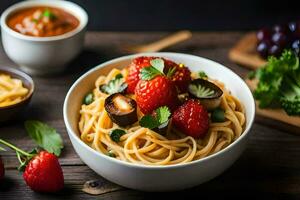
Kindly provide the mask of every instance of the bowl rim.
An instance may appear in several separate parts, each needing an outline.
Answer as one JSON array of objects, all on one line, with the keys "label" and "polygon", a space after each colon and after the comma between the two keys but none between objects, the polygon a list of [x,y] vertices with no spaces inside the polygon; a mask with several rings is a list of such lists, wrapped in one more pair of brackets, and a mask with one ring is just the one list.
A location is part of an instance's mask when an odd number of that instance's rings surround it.
[{"label": "bowl rim", "polygon": [[[0,24],[3,29],[4,30],[15,37],[23,40],[40,42],[44,42],[62,40],[73,36],[80,32],[87,26],[88,20],[88,16],[85,10],[80,6],[79,5],[69,1],[55,0],[48,1],[44,0],[27,0],[29,1],[24,1],[17,3],[14,4],[7,8],[2,14],[0,20]],[[21,10],[27,8],[34,7],[37,6],[49,6],[56,7],[62,9],[67,11],[65,12],[69,12],[79,20],[79,25],[74,29],[61,35],[44,37],[38,37],[25,35],[13,30],[8,26],[6,22],[8,17],[14,12],[18,10]],[[76,14],[73,12],[65,9],[64,7],[69,5],[70,6],[76,7],[81,13],[80,14]]]},{"label": "bowl rim", "polygon": [[[69,137],[73,137],[76,141],[81,147],[86,149],[90,152],[110,161],[127,167],[134,168],[150,169],[154,170],[159,169],[168,169],[184,167],[191,165],[195,165],[202,162],[206,161],[218,156],[222,155],[228,151],[234,146],[246,137],[249,133],[254,121],[255,115],[255,102],[251,91],[247,85],[241,77],[235,73],[230,69],[221,64],[216,62],[209,59],[194,55],[182,53],[166,52],[156,52],[154,53],[143,53],[133,54],[116,58],[105,62],[101,64],[94,67],[79,77],[72,85],[68,91],[64,101],[63,110],[63,116]],[[70,96],[76,86],[87,76],[93,73],[99,69],[111,64],[134,58],[142,55],[145,56],[158,56],[163,57],[174,56],[185,57],[182,59],[201,59],[206,62],[209,62],[215,65],[218,65],[223,68],[234,76],[239,79],[245,91],[248,95],[250,99],[250,110],[252,115],[247,117],[249,120],[249,125],[245,127],[245,129],[239,138],[230,144],[225,148],[213,154],[200,159],[196,160],[186,163],[182,163],[171,165],[145,165],[127,162],[110,157],[103,154],[95,150],[82,141],[71,127],[69,121],[67,117],[67,109]],[[74,145],[72,142],[72,146]]]},{"label": "bowl rim", "polygon": [[[0,66],[0,74],[3,73],[5,74],[6,73],[9,75],[16,75],[21,77],[25,79],[29,82],[30,86],[30,88],[26,88],[30,90],[29,91],[25,97],[19,102],[15,104],[10,105],[2,107],[0,107],[0,111],[2,110],[9,109],[15,107],[16,107],[21,104],[22,104],[30,98],[31,98],[35,89],[35,85],[33,80],[29,75],[22,71],[11,67],[4,67]],[[23,82],[25,81],[21,80],[23,84]]]}]

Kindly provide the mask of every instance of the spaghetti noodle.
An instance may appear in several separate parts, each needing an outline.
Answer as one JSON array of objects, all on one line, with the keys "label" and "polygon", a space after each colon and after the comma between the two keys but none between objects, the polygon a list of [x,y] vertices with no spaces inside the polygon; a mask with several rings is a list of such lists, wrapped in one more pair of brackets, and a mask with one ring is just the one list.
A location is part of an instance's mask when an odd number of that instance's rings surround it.
[{"label": "spaghetti noodle", "polygon": [[[79,128],[81,140],[82,140],[97,151],[107,155],[111,152],[115,155],[117,159],[132,163],[148,165],[170,165],[190,162],[207,156],[215,153],[221,150],[230,144],[242,134],[245,123],[245,111],[243,106],[238,99],[231,95],[221,82],[217,81],[212,81],[223,90],[223,94],[220,106],[225,112],[225,121],[217,123],[210,122],[208,133],[203,139],[194,139],[193,137],[184,135],[171,126],[171,130],[165,135],[158,134],[152,130],[140,126],[138,122],[126,128],[126,134],[120,137],[120,142],[114,142],[110,137],[110,132],[116,128],[121,129],[118,125],[112,122],[104,108],[104,101],[109,96],[98,89],[101,84],[106,84],[118,74],[122,74],[125,78],[128,72],[127,69],[120,70],[114,69],[106,76],[100,76],[95,83],[95,88],[93,91],[94,99],[92,103],[88,105],[82,105],[80,112]],[[138,110],[138,120],[144,115]]]}]

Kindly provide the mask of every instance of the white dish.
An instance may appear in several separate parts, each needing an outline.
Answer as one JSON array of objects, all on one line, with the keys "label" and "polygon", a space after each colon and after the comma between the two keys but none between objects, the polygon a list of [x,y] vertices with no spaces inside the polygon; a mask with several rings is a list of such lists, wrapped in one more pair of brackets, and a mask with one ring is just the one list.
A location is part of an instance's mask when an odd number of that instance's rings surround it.
[{"label": "white dish", "polygon": [[[83,45],[86,26],[88,21],[87,13],[79,6],[71,2],[58,0],[53,0],[49,1],[43,0],[37,1],[24,1],[13,5],[4,11],[1,16],[1,25],[2,41],[4,49],[9,58],[19,65],[26,73],[33,74],[42,75],[60,72],[64,70],[67,63],[77,56],[81,50]],[[9,16],[18,10],[36,6],[48,6],[57,7],[67,11],[79,19],[80,23],[75,29],[62,35],[47,37],[36,37],[24,35],[9,28],[6,22]]]},{"label": "white dish", "polygon": [[79,112],[83,97],[94,88],[94,83],[99,75],[105,75],[113,68],[122,68],[127,66],[133,58],[139,55],[131,55],[118,58],[104,63],[92,69],[80,77],[71,87],[65,99],[63,115],[67,130],[75,151],[86,164],[97,173],[107,179],[122,186],[134,189],[146,191],[162,191],[179,190],[195,186],[205,182],[219,175],[236,161],[245,148],[250,129],[254,120],[255,112],[255,103],[251,92],[245,83],[240,77],[230,70],[222,65],[207,59],[191,55],[176,53],[145,53],[140,55],[164,57],[179,63],[183,63],[190,68],[191,71],[205,70],[209,77],[217,79],[225,83],[225,86],[244,104],[246,111],[246,127],[242,135],[234,142],[224,149],[210,156],[189,163],[166,166],[154,166],[138,165],[121,161],[110,157],[100,153],[91,148],[78,138],[78,124]]}]

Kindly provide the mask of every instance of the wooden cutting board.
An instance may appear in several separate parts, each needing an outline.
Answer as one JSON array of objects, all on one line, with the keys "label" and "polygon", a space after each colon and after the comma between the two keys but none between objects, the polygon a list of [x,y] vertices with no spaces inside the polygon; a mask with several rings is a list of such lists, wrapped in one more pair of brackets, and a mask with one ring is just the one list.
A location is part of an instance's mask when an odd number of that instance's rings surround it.
[{"label": "wooden cutting board", "polygon": [[[257,69],[260,67],[264,66],[266,64],[266,60],[263,59],[257,54],[256,49],[256,42],[257,44],[256,36],[254,32],[252,32],[247,34],[230,50],[229,55],[230,60],[243,66],[247,67],[251,69]],[[300,117],[287,115],[283,109],[261,109],[257,106],[259,102],[256,102],[256,113],[259,115],[290,124],[295,126],[300,127]],[[252,81],[246,78],[246,82],[251,90],[253,91],[256,87],[257,81]]]},{"label": "wooden cutting board", "polygon": [[230,60],[243,66],[247,67],[251,69],[256,69],[266,64],[266,60],[262,59],[258,54],[256,51],[256,45],[257,41],[256,37],[255,32],[253,32],[246,34],[229,52],[229,56]]}]

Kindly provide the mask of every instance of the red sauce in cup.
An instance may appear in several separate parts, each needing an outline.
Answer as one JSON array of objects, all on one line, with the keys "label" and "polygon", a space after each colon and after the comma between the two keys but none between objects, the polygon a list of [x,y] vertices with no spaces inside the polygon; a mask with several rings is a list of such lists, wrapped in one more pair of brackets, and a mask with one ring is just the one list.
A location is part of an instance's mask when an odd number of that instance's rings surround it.
[{"label": "red sauce in cup", "polygon": [[33,36],[38,37],[47,37],[61,35],[65,33],[69,32],[75,29],[79,25],[79,21],[76,17],[69,13],[61,9],[52,7],[32,7],[30,8],[23,9],[14,13],[8,18],[7,23],[8,26],[15,31],[25,35]]}]

